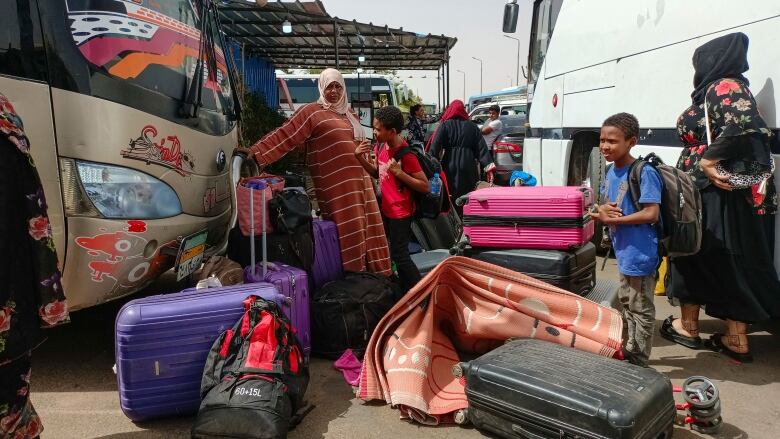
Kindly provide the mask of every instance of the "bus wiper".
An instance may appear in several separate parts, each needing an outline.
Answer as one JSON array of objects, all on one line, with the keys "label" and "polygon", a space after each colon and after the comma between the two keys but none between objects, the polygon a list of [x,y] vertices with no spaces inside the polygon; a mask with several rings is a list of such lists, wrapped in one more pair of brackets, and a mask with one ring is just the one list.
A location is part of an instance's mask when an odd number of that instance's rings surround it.
[{"label": "bus wiper", "polygon": [[206,4],[210,0],[201,0],[199,3],[201,15],[200,16],[201,21],[200,25],[199,50],[194,73],[192,79],[189,83],[186,89],[180,110],[180,114],[184,117],[191,118],[197,118],[199,109],[202,105],[202,99],[203,75],[204,64],[203,57],[205,49],[208,26],[208,9]]}]

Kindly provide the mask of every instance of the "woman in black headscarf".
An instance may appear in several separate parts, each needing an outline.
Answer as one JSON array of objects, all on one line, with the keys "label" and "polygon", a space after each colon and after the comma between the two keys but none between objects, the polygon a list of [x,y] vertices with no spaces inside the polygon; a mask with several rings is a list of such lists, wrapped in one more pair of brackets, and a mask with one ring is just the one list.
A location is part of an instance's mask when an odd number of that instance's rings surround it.
[{"label": "woman in black headscarf", "polygon": [[[756,102],[748,87],[749,82],[742,74],[748,70],[747,55],[748,37],[741,33],[733,33],[713,40],[699,47],[694,53],[693,64],[695,69],[693,103],[678,119],[678,131],[685,147],[676,167],[689,173],[700,190],[703,209],[703,235],[701,249],[697,255],[672,259],[667,295],[675,303],[681,305],[682,318],[678,319],[669,316],[662,325],[661,336],[694,350],[704,347],[726,354],[739,361],[752,362],[748,347],[747,330],[748,324],[780,316],[780,285],[773,264],[769,240],[763,225],[766,215],[774,215],[777,209],[777,200],[772,175],[770,145],[777,140],[758,112]],[[707,315],[726,320],[726,334],[715,333],[704,344],[699,336],[698,325],[699,311],[703,306]],[[713,139],[708,146],[708,128]]]}]

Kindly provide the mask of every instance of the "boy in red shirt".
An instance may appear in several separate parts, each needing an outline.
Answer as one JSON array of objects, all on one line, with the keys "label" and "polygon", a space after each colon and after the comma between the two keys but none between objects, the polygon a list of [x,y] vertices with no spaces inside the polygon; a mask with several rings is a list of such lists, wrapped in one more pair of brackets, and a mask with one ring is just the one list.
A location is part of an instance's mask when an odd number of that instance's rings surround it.
[{"label": "boy in red shirt", "polygon": [[408,247],[411,234],[411,227],[415,206],[412,192],[429,193],[429,183],[414,153],[407,153],[400,157],[400,163],[394,157],[401,149],[409,146],[400,134],[404,128],[403,115],[397,107],[387,106],[376,110],[373,123],[374,137],[379,146],[376,165],[368,157],[371,150],[371,144],[366,140],[358,146],[355,152],[357,159],[370,175],[379,179],[379,186],[381,194],[381,208],[392,259],[396,266],[403,290],[408,292],[421,278],[419,271],[410,258]]}]

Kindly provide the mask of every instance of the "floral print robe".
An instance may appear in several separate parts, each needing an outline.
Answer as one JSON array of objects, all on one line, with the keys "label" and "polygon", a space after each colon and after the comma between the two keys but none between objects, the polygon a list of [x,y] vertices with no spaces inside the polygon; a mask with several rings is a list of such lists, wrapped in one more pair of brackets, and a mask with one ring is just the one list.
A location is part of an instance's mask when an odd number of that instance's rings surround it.
[{"label": "floral print robe", "polygon": [[[709,181],[698,166],[702,158],[717,160],[742,155],[738,160],[751,161],[757,158],[765,159],[764,155],[769,153],[769,145],[777,140],[773,132],[768,128],[758,112],[756,101],[746,85],[737,80],[728,78],[717,81],[710,86],[706,95],[712,139],[712,145],[707,146],[706,126],[704,104],[692,105],[679,116],[677,123],[678,134],[685,145],[676,167],[689,174],[701,189],[709,185]],[[765,194],[759,193],[757,185],[753,187],[750,193],[752,197],[750,201],[757,215],[772,214],[777,213],[778,199],[773,177],[769,179]]]},{"label": "floral print robe", "polygon": [[30,352],[44,340],[41,329],[68,322],[68,310],[61,283],[61,277],[41,182],[30,153],[30,146],[21,120],[6,97],[0,94],[0,206],[0,268],[0,438],[36,438],[42,430],[39,418],[29,401]]}]

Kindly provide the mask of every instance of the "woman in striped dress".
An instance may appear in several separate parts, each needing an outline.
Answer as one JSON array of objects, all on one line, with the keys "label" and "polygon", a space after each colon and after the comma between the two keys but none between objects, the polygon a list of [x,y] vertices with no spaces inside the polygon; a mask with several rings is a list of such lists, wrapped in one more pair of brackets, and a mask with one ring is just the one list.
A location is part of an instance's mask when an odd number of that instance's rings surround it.
[{"label": "woman in striped dress", "polygon": [[381,216],[371,180],[355,157],[356,140],[361,141],[365,139],[365,135],[357,117],[347,104],[345,83],[340,72],[334,69],[326,69],[321,74],[318,82],[320,97],[318,101],[301,107],[283,126],[267,135],[244,152],[253,157],[260,167],[264,167],[276,161],[297,147],[302,146],[306,147],[306,159],[314,184],[317,198],[323,217],[337,223],[343,268],[349,272],[367,271],[388,276],[392,273],[388,247]]}]

